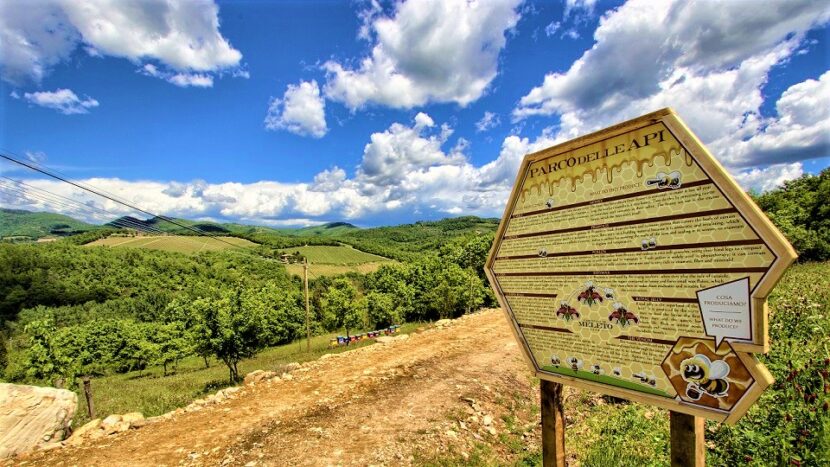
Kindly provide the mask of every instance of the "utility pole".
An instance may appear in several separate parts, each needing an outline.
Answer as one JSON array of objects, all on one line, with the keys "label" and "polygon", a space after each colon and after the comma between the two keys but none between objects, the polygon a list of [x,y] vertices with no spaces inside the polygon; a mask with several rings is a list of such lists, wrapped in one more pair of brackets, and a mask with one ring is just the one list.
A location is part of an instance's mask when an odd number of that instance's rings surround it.
[{"label": "utility pole", "polygon": [[306,321],[307,347],[306,345],[307,352],[310,352],[310,309],[309,304],[308,281],[308,266],[309,268],[307,257],[304,260],[304,283],[305,299]]}]

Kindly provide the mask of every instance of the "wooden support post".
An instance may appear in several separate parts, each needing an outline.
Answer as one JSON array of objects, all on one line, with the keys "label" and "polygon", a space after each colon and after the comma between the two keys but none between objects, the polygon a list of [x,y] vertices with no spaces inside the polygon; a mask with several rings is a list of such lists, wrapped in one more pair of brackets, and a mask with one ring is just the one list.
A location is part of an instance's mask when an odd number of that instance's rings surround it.
[{"label": "wooden support post", "polygon": [[88,414],[89,419],[95,419],[95,412],[92,395],[91,384],[91,380],[90,376],[83,376],[82,379],[84,393],[87,404]]},{"label": "wooden support post", "polygon": [[306,350],[310,353],[310,309],[309,304],[308,281],[308,267],[309,267],[307,258],[305,258],[304,263],[304,282],[305,304],[305,313],[306,311],[305,321],[307,340]]},{"label": "wooden support post", "polygon": [[563,392],[564,388],[562,384],[541,380],[541,410],[542,432],[542,463],[544,467],[565,467],[565,426],[563,400]]},{"label": "wooden support post", "polygon": [[670,414],[670,445],[671,467],[705,467],[705,443],[704,434],[705,426],[703,418],[671,411]]}]

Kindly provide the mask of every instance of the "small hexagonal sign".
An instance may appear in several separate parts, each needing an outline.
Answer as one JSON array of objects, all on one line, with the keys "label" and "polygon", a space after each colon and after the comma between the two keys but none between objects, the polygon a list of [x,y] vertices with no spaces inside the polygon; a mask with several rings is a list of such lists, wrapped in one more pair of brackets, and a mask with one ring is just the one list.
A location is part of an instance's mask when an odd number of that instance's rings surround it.
[{"label": "small hexagonal sign", "polygon": [[664,109],[526,156],[522,163],[486,265],[485,271],[530,365],[537,377],[733,424],[741,417],[773,379],[753,354],[768,351],[766,297],[797,255],[783,236],[671,109]]}]

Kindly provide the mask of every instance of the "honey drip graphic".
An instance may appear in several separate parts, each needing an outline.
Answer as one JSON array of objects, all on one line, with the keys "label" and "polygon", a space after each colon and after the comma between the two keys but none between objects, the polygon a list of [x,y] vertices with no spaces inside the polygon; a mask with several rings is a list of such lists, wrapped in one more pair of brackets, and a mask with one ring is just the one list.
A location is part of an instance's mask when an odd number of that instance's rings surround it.
[{"label": "honey drip graphic", "polygon": [[[592,184],[597,182],[601,172],[605,171],[605,177],[608,184],[613,184],[614,172],[620,172],[625,164],[636,164],[636,175],[642,178],[644,166],[654,167],[657,158],[662,157],[666,167],[671,166],[672,160],[678,156],[682,156],[687,167],[691,167],[695,160],[682,148],[671,148],[667,151],[660,151],[647,156],[622,160],[619,163],[601,166],[594,169],[586,169],[581,175],[547,174],[544,180],[530,185],[522,190],[521,199],[524,203],[527,196],[532,195],[535,189],[537,195],[542,195],[545,188],[548,196],[553,196],[556,189],[568,183],[571,192],[576,192],[577,182],[581,183],[590,175]],[[550,177],[558,175],[554,180]]]}]

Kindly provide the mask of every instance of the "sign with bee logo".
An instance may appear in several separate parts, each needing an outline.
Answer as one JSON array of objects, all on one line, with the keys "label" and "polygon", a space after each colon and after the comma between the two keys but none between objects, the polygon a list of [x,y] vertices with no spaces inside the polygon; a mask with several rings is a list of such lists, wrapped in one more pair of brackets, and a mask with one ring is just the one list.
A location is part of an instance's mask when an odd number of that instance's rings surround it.
[{"label": "sign with bee logo", "polygon": [[773,379],[753,354],[768,351],[766,296],[796,256],[790,244],[671,109],[665,109],[524,157],[485,269],[492,286],[535,373],[540,378],[660,406],[678,412],[732,423],[741,417]]}]

